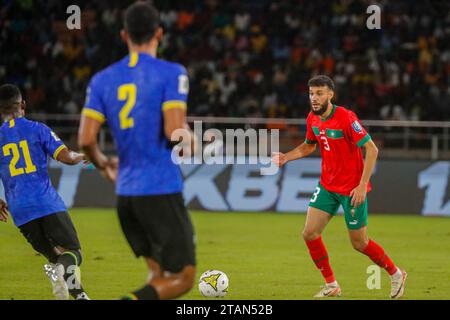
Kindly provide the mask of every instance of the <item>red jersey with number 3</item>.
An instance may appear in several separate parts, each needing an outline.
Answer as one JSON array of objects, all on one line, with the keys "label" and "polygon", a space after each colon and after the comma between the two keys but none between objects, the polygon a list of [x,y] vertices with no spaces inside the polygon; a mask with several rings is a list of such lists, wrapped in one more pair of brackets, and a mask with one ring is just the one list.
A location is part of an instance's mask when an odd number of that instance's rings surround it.
[{"label": "red jersey with number 3", "polygon": [[[322,172],[320,180],[321,184],[327,191],[349,196],[352,190],[359,185],[362,175],[364,166],[364,162],[361,147],[371,138],[367,131],[363,128],[354,112],[340,106],[333,105],[333,109],[330,115],[326,119],[322,119],[318,116],[310,112],[307,119],[307,132],[305,142],[309,144],[317,143],[319,144],[322,157]],[[370,182],[367,188],[368,193],[371,189]]]}]

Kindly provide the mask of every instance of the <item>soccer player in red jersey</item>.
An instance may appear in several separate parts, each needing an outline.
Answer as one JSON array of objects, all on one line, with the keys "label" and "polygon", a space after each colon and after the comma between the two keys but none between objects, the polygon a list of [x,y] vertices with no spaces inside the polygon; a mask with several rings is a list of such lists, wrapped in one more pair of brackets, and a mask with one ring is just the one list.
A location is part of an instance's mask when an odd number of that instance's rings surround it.
[{"label": "soccer player in red jersey", "polygon": [[[368,211],[367,194],[371,189],[370,180],[378,155],[378,149],[353,112],[343,107],[332,104],[331,100],[334,95],[334,83],[327,75],[317,75],[308,81],[311,110],[307,119],[307,128],[306,141],[288,153],[274,153],[272,161],[281,168],[287,162],[299,159],[310,155],[319,144],[322,157],[322,171],[320,181],[310,201],[303,233],[303,237],[315,264],[325,279],[326,285],[315,297],[321,298],[341,295],[341,289],[334,276],[329,260],[327,251],[322,241],[321,234],[332,217],[336,215],[340,205],[343,207],[350,238],[353,248],[366,255],[376,264],[387,271],[391,278],[391,298],[400,298],[403,294],[407,275],[405,271],[399,269],[388,256],[382,247],[367,236],[367,215]],[[361,147],[365,147],[366,153],[364,162]]]}]

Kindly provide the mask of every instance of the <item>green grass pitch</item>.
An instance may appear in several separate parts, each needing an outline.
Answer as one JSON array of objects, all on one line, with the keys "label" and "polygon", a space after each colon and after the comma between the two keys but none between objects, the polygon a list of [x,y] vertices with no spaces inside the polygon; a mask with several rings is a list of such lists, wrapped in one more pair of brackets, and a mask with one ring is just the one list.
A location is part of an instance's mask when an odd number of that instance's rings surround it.
[{"label": "green grass pitch", "polygon": [[[320,273],[311,261],[305,245],[300,236],[305,218],[304,214],[296,215],[273,213],[227,213],[191,212],[197,235],[198,276],[207,269],[220,269],[230,277],[229,299],[311,299],[323,283]],[[399,215],[369,215],[369,236],[382,245],[396,263],[409,273],[404,299],[449,299],[450,289],[450,219]],[[142,260],[134,258],[121,232],[115,211],[111,209],[72,209],[70,213],[77,229],[82,246],[84,259],[81,270],[83,285],[92,299],[116,299],[126,293],[143,285],[148,273]],[[46,260],[35,253],[10,220],[7,224],[0,224],[0,299],[52,299],[50,284],[41,269]],[[367,267],[372,264],[368,258],[352,249],[342,216],[338,216],[331,221],[324,234],[324,241],[328,249],[333,269],[343,291],[342,299],[386,299],[389,294],[390,284],[386,273],[382,270],[381,289],[368,290],[366,283],[368,276]],[[202,299],[196,285],[183,299]]]}]

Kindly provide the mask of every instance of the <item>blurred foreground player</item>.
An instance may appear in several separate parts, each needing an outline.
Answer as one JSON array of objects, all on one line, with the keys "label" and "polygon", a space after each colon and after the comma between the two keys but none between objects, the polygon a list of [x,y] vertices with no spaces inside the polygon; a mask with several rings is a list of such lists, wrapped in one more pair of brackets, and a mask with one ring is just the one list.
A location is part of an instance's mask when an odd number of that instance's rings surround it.
[{"label": "blurred foreground player", "polygon": [[[312,78],[308,83],[311,109],[307,119],[307,133],[305,142],[293,150],[285,154],[281,153],[274,154],[273,162],[281,167],[287,162],[305,157],[314,152],[318,143],[322,156],[322,172],[320,181],[310,201],[303,236],[313,260],[325,279],[327,285],[314,297],[332,297],[341,295],[341,289],[335,278],[330,265],[327,251],[322,241],[321,234],[332,217],[336,215],[338,208],[342,205],[351,242],[356,250],[366,255],[376,264],[387,271],[391,278],[391,298],[399,298],[403,295],[407,273],[396,266],[381,247],[367,236],[368,204],[366,195],[371,189],[370,180],[378,154],[378,149],[353,112],[342,107],[331,104],[334,93],[334,85],[332,80],[326,76],[320,75]],[[366,157],[364,162],[361,147],[365,147]]]},{"label": "blurred foreground player", "polygon": [[52,186],[47,170],[48,156],[52,157],[56,160],[69,165],[75,165],[85,160],[84,155],[69,150],[50,128],[41,123],[28,120],[24,118],[26,105],[18,88],[13,85],[5,84],[0,87],[0,111],[3,123],[0,129],[0,175],[5,191],[7,203],[0,199],[0,221],[6,222],[9,209],[15,224],[35,250],[45,256],[49,262],[44,269],[53,286],[53,292],[56,298],[62,300],[69,300],[69,295],[78,300],[88,300],[89,298],[81,286],[77,269],[82,260],[78,237],[64,203]]},{"label": "blurred foreground player", "polygon": [[[118,196],[117,210],[122,229],[129,244],[137,257],[143,256],[150,271],[148,281],[144,287],[127,295],[124,299],[150,300],[175,298],[189,291],[193,285],[196,271],[194,235],[193,227],[182,196],[183,183],[180,168],[171,160],[172,146],[179,141],[171,139],[176,129],[184,129],[187,136],[182,142],[190,145],[194,138],[186,123],[186,103],[188,91],[188,81],[185,68],[178,64],[160,60],[156,58],[157,49],[162,37],[162,31],[159,25],[159,14],[152,6],[144,2],[136,2],[126,10],[124,20],[125,29],[120,34],[129,47],[129,55],[93,76],[89,85],[79,131],[79,145],[102,174],[112,181],[116,181],[116,192]],[[111,128],[118,152],[119,160],[117,173],[117,160],[107,158],[97,146],[97,135],[101,126],[106,121]]]}]

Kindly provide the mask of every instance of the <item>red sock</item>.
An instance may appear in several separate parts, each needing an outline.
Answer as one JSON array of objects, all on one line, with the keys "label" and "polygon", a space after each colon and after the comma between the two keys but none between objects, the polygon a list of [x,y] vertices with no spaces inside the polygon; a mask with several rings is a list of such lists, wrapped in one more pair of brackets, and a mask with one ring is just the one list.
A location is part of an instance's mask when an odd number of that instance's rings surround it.
[{"label": "red sock", "polygon": [[329,260],[327,252],[322,240],[321,235],[317,239],[310,241],[306,241],[306,244],[309,250],[311,256],[315,264],[322,274],[325,279],[326,283],[330,283],[335,281],[335,278],[333,272],[329,263]]},{"label": "red sock", "polygon": [[393,275],[397,270],[397,268],[390,258],[388,256],[384,251],[382,247],[370,239],[369,242],[367,246],[363,251],[363,253],[369,257],[373,262],[382,268],[383,268],[390,274],[388,275]]}]

